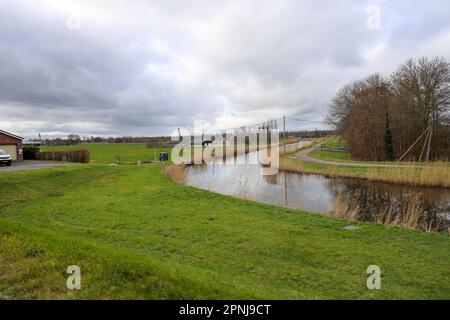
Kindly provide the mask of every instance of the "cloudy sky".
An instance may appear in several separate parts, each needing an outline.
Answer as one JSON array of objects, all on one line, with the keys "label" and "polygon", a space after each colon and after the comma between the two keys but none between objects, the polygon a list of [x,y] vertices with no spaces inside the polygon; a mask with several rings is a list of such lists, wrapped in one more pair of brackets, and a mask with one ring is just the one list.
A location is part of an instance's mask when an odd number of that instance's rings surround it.
[{"label": "cloudy sky", "polygon": [[[72,0],[0,0],[0,128],[30,138],[41,132],[44,136],[64,136],[72,132],[83,136],[98,135],[144,135],[167,134],[178,127],[192,127],[195,121],[204,121],[205,126],[222,128],[242,126],[285,115],[318,122],[324,116],[333,93],[345,83],[378,72],[387,75],[408,58],[440,55],[450,60],[450,3],[446,0],[424,1],[290,0],[197,0],[188,1],[174,0]],[[322,127],[319,123],[294,123],[299,128]],[[378,8],[381,20],[376,19]]]}]

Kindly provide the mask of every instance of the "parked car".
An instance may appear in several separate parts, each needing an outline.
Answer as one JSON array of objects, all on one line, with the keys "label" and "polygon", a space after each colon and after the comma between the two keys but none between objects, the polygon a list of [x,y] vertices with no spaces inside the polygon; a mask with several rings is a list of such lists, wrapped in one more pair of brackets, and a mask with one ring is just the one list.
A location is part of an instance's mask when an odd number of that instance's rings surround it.
[{"label": "parked car", "polygon": [[7,152],[2,149],[0,149],[0,165],[5,164],[8,166],[11,166],[12,162],[12,158],[11,157]]}]

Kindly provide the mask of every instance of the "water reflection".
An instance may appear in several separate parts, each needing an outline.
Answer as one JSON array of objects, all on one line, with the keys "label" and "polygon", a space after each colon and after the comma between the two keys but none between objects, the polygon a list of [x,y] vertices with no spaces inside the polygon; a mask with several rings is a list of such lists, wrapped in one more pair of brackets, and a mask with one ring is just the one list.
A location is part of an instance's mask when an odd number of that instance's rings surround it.
[{"label": "water reflection", "polygon": [[416,228],[426,231],[447,231],[450,226],[450,195],[448,190],[444,189],[407,187],[389,184],[356,180],[357,179],[330,179],[329,183],[329,187],[335,199],[332,215],[348,218],[353,220],[372,221],[392,225],[402,225],[407,227]]},{"label": "water reflection", "polygon": [[328,178],[320,175],[289,173],[284,172],[271,176],[263,176],[258,165],[243,164],[235,165],[212,164],[187,167],[185,171],[187,184],[219,193],[285,207],[331,215],[357,220],[372,221],[394,225],[401,225],[418,228],[422,230],[432,230],[447,231],[450,226],[450,193],[449,189],[439,188],[413,187],[344,178]]}]

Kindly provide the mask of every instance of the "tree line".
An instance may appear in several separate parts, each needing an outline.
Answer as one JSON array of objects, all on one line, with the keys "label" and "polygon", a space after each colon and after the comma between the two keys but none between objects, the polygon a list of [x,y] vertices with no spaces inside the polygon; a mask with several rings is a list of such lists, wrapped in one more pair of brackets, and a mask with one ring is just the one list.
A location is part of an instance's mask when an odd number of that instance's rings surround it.
[{"label": "tree line", "polygon": [[59,138],[35,140],[31,139],[30,141],[35,142],[39,141],[44,145],[52,146],[69,145],[75,145],[83,143],[106,143],[110,144],[117,143],[142,143],[167,144],[171,143],[171,136],[145,137],[133,137],[129,136],[119,137],[105,137],[97,136],[85,137],[81,137],[75,134],[71,134],[65,138]]},{"label": "tree line", "polygon": [[379,161],[404,159],[414,161],[441,160],[450,158],[450,65],[444,58],[436,57],[431,59],[427,58],[422,58],[416,61],[411,59],[406,62],[387,78],[377,73],[360,80],[345,85],[337,92],[330,105],[327,120],[345,139],[354,157],[361,160]]}]

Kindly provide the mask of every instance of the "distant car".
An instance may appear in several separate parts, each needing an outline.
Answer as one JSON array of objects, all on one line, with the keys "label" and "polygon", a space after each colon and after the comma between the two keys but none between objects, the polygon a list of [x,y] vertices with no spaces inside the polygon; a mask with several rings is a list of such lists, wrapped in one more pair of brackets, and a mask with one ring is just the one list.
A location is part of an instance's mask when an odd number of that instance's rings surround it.
[{"label": "distant car", "polygon": [[12,158],[11,157],[7,152],[2,149],[0,149],[0,164],[6,164],[7,166],[11,166],[12,162]]}]

